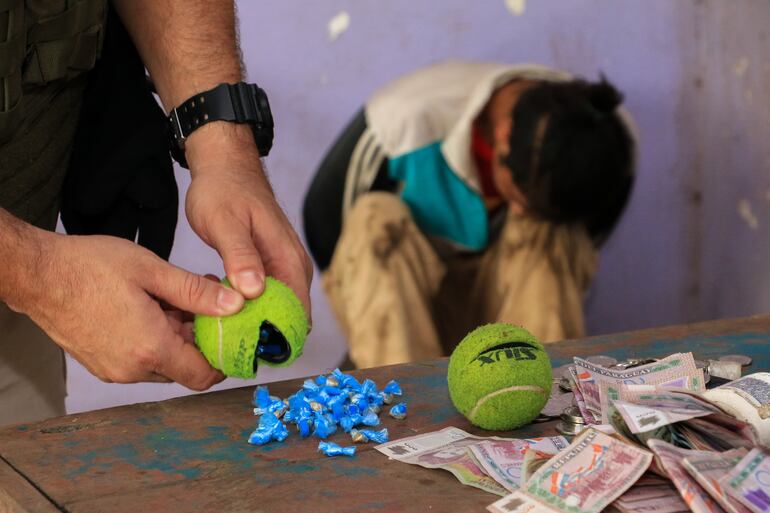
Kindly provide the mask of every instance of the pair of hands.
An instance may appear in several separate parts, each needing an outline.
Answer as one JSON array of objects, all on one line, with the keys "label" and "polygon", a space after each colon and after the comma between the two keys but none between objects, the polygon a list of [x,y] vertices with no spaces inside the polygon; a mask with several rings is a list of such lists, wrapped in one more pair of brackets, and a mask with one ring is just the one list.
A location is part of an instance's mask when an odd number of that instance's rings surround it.
[{"label": "pair of hands", "polygon": [[228,315],[241,310],[245,298],[257,297],[263,290],[265,273],[289,284],[310,314],[309,288],[312,277],[312,265],[298,237],[275,199],[259,163],[258,155],[239,156],[237,163],[226,157],[201,160],[194,172],[186,200],[188,221],[199,236],[218,251],[224,262],[225,271],[235,290],[226,288],[214,280],[177,268],[137,245],[119,238],[96,236],[77,237],[49,234],[39,282],[47,288],[34,300],[34,307],[26,312],[63,348],[95,375],[106,382],[177,382],[193,390],[204,390],[225,378],[220,372],[212,368],[194,345],[189,313]]}]

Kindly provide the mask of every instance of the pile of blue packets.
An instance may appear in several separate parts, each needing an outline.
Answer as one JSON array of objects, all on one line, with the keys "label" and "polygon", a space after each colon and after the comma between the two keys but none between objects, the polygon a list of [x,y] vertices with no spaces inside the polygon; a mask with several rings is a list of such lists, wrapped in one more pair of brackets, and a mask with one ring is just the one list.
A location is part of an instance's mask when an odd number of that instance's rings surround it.
[{"label": "pile of blue packets", "polygon": [[[270,396],[267,386],[257,386],[253,400],[255,415],[260,416],[258,427],[249,437],[249,444],[262,445],[272,441],[283,441],[290,435],[286,424],[293,424],[302,437],[314,436],[323,440],[334,434],[340,429],[351,435],[352,441],[360,443],[370,442],[383,443],[388,441],[387,427],[379,430],[369,429],[380,425],[379,414],[385,406],[393,403],[403,394],[400,385],[392,379],[380,392],[374,381],[368,379],[360,383],[351,375],[335,369],[330,375],[306,380],[300,390],[286,399]],[[330,456],[343,455],[351,456],[355,454],[355,447],[341,447],[335,443],[321,442],[318,450]],[[401,402],[390,407],[389,414],[396,419],[403,419],[406,415],[406,404]]]}]

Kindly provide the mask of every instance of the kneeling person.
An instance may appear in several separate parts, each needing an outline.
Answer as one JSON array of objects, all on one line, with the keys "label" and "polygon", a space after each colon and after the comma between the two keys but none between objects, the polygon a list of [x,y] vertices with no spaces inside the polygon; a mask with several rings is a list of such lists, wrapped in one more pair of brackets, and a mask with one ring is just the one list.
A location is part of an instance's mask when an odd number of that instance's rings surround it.
[{"label": "kneeling person", "polygon": [[592,84],[547,67],[452,61],[417,71],[394,81],[376,92],[328,151],[305,199],[304,220],[308,246],[322,272],[325,291],[349,341],[351,359],[358,368],[435,358],[448,354],[467,331],[483,323],[504,321],[525,327],[546,343],[585,335],[582,300],[597,268],[597,250],[617,223],[632,189],[634,143],[629,123],[619,107],[623,96],[605,80]]}]

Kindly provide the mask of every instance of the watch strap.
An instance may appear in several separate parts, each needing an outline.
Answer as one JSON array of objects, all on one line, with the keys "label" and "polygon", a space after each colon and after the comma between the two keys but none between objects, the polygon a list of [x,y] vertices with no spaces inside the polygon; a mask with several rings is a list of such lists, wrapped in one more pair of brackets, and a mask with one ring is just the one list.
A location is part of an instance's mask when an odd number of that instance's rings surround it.
[{"label": "watch strap", "polygon": [[208,123],[215,121],[225,121],[248,124],[252,127],[260,156],[267,156],[271,148],[273,136],[273,122],[266,94],[256,84],[240,83],[234,84],[223,83],[208,91],[197,94],[170,111],[169,122],[172,128],[172,136],[178,148],[184,148],[185,141],[193,131]]}]

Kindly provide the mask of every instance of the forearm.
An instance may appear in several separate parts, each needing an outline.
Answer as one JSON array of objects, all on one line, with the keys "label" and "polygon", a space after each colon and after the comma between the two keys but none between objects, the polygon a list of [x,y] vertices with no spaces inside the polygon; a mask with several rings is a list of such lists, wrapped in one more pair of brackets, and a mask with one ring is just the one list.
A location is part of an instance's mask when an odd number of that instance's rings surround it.
[{"label": "forearm", "polygon": [[150,74],[167,111],[199,92],[210,89],[222,82],[236,83],[243,78],[243,74],[237,40],[234,1],[227,0],[113,0],[116,9],[133,40]]},{"label": "forearm", "polygon": [[[297,235],[275,199],[261,164],[250,125],[213,120],[193,131],[185,141],[185,154],[192,178],[186,197],[185,208],[190,225],[201,238],[221,255],[226,273],[234,288],[246,298],[254,298],[263,292],[265,274],[284,281],[297,293],[308,311],[310,306],[309,289],[312,273],[312,267]],[[198,93],[209,90],[221,83],[235,83],[243,80],[233,0],[112,0],[154,81],[166,110],[172,109]]]},{"label": "forearm", "polygon": [[[199,92],[208,90],[221,83],[237,83],[244,77],[238,43],[234,1],[227,0],[112,0],[149,71],[166,111],[168,111]],[[186,154],[193,176],[213,168],[219,171],[226,167],[253,169],[261,178],[262,170],[254,141],[248,126],[216,121],[199,128],[186,141]]]},{"label": "forearm", "polygon": [[26,313],[31,305],[36,299],[35,294],[46,286],[37,281],[44,257],[46,233],[41,230],[18,219],[0,207],[0,261],[4,265],[0,265],[0,301],[7,303],[12,309]]}]

